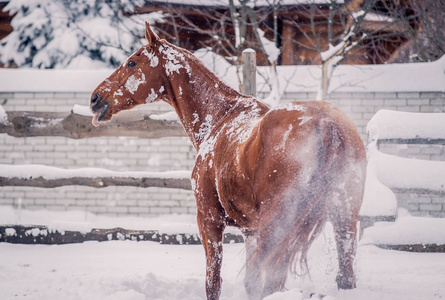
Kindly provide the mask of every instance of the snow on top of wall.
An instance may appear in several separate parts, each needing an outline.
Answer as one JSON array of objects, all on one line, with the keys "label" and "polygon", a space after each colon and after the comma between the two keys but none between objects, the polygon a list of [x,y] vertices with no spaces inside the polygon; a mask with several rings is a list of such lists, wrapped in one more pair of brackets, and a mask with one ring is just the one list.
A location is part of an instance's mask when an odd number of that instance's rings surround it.
[{"label": "snow on top of wall", "polygon": [[397,201],[395,196],[391,189],[424,189],[439,192],[445,192],[445,162],[423,160],[404,158],[383,153],[378,150],[376,144],[376,140],[368,145],[368,161],[366,185],[363,203],[361,208],[360,215],[369,216],[395,216],[397,208]]},{"label": "snow on top of wall", "polygon": [[[341,65],[337,67],[331,80],[329,92],[445,92],[445,56],[434,62],[426,63],[371,65]],[[46,70],[24,69],[0,69],[0,92],[92,92],[97,86],[114,71],[110,69],[94,70]],[[317,92],[321,76],[321,66],[278,66],[279,87],[285,88],[285,92]],[[235,67],[231,66],[223,70],[219,69],[215,70],[229,86],[236,88],[238,85]],[[257,67],[258,71],[266,76],[257,76],[257,92],[270,92],[270,85],[266,84],[263,77],[272,78],[270,67]]]},{"label": "snow on top of wall", "polygon": [[[445,55],[442,58],[434,62],[424,63],[397,64],[371,65],[340,65],[334,71],[330,84],[329,92],[365,92],[369,91],[376,92],[441,92],[445,91]],[[321,66],[279,66],[280,86],[287,86],[286,91],[316,92],[318,88],[321,76]]]},{"label": "snow on top of wall", "polygon": [[[103,215],[99,215],[84,211],[64,211],[38,210],[16,209],[11,206],[0,206],[0,225],[21,225],[28,224],[33,225],[38,224],[42,226],[46,226],[51,230],[57,230],[61,232],[70,230],[79,231],[86,233],[90,231],[94,228],[112,228],[119,227],[129,229],[134,229],[159,230],[168,223],[173,232],[173,224],[178,224],[177,228],[185,224],[196,225],[196,215],[179,214],[165,215],[157,217],[153,216],[149,218],[135,217],[133,216],[117,218]],[[182,233],[180,229],[173,233]]]},{"label": "snow on top of wall", "polygon": [[[38,224],[41,226],[47,226],[50,231],[57,230],[60,232],[67,231],[79,231],[85,233],[89,232],[95,228],[113,228],[118,227],[128,229],[136,229],[157,230],[161,234],[193,234],[198,235],[199,233],[196,216],[192,214],[169,214],[147,218],[131,216],[117,218],[104,215],[100,215],[89,212],[81,211],[53,211],[44,209],[38,210],[30,210],[19,207],[18,209],[8,206],[0,206],[0,225],[33,225]],[[232,227],[225,228],[225,233],[241,234],[238,228]]]},{"label": "snow on top of wall", "polygon": [[179,118],[176,112],[175,111],[171,111],[161,114],[155,114],[149,115],[149,118],[153,120],[157,120],[172,121],[179,121]]},{"label": "snow on top of wall", "polygon": [[376,168],[375,170],[377,179],[387,187],[395,189],[399,188],[400,189],[412,188],[417,189],[426,189],[441,192],[445,192],[445,188],[444,184],[445,180],[445,162],[404,158],[383,153],[378,150],[375,142],[368,145],[368,161],[375,160]]},{"label": "snow on top of wall", "polygon": [[75,114],[83,116],[93,117],[94,115],[89,106],[85,106],[76,104],[73,107],[72,112]]},{"label": "snow on top of wall", "polygon": [[157,172],[130,171],[126,172],[120,172],[97,168],[64,169],[60,168],[42,165],[0,165],[0,177],[13,178],[37,178],[41,177],[48,180],[57,179],[62,179],[80,177],[92,178],[101,177],[114,177],[137,178],[152,178],[175,179],[189,179],[191,175],[191,171],[179,171]]},{"label": "snow on top of wall", "polygon": [[445,113],[415,113],[386,110],[380,110],[372,117],[367,126],[367,130],[370,140],[387,139],[393,139],[397,138],[404,139],[414,139],[419,137],[433,139],[445,139]]},{"label": "snow on top of wall", "polygon": [[396,245],[425,244],[445,244],[445,218],[430,218],[406,216],[397,219],[395,223],[383,222],[378,222],[372,227],[365,229],[363,237],[360,243],[362,245],[370,244],[383,245],[387,244]]},{"label": "snow on top of wall", "polygon": [[95,70],[48,70],[26,69],[0,69],[0,92],[91,92],[106,78],[113,72],[111,69]]}]

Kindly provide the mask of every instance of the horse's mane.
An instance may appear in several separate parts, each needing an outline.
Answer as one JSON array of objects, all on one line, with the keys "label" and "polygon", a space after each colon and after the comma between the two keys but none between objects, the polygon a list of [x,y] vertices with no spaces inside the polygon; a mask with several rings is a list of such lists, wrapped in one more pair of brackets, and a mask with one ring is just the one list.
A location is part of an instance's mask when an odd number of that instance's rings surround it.
[{"label": "horse's mane", "polygon": [[218,85],[218,90],[223,93],[232,95],[235,97],[244,97],[244,95],[239,92],[226,84],[223,80],[205,65],[201,60],[197,58],[194,54],[187,50],[172,44],[165,40],[161,40],[162,44],[173,48],[177,51],[183,54],[189,64],[193,66],[193,71],[198,71],[200,74],[200,76],[206,78],[206,81],[210,82],[214,85],[216,82]]}]

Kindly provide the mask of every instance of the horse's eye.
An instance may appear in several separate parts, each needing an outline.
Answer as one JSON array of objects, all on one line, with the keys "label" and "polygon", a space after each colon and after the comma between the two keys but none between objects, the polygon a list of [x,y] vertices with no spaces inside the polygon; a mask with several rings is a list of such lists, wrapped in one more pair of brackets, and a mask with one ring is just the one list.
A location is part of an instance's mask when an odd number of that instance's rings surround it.
[{"label": "horse's eye", "polygon": [[127,67],[130,67],[131,68],[136,66],[137,64],[137,63],[131,60],[129,62],[128,60]]}]

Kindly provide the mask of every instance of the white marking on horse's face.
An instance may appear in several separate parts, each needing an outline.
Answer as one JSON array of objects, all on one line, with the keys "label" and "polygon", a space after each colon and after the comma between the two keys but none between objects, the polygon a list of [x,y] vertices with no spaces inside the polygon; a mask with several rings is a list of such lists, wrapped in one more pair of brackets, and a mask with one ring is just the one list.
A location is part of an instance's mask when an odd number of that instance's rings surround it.
[{"label": "white marking on horse's face", "polygon": [[138,89],[141,84],[145,84],[146,82],[145,78],[145,74],[140,71],[138,72],[140,77],[138,77],[135,75],[131,75],[127,80],[125,84],[125,88],[132,94],[134,94]]},{"label": "white marking on horse's face", "polygon": [[115,93],[114,91],[113,97],[119,96],[123,96],[123,93],[121,88],[119,88]]}]

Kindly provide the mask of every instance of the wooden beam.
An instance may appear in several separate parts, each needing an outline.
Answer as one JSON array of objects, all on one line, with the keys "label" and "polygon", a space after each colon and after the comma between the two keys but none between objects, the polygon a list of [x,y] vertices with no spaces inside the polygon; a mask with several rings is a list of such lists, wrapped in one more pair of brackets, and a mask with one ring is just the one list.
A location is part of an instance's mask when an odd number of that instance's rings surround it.
[{"label": "wooden beam", "polygon": [[393,245],[379,244],[375,246],[385,249],[402,251],[407,252],[413,252],[434,253],[444,253],[445,251],[445,245],[441,244],[415,244],[397,245]]},{"label": "wooden beam", "polygon": [[97,188],[102,188],[110,186],[131,186],[144,188],[153,187],[173,188],[180,189],[191,190],[190,171],[150,172],[119,172],[96,168],[65,169],[41,165],[0,165],[0,186],[21,186],[45,188],[52,188],[71,185],[87,186]]},{"label": "wooden beam", "polygon": [[377,146],[379,146],[382,144],[408,144],[429,145],[445,145],[445,138],[430,138],[415,137],[411,138],[396,138],[378,139],[377,142]]},{"label": "wooden beam", "polygon": [[294,59],[294,54],[295,50],[294,39],[295,35],[293,27],[291,23],[289,22],[283,22],[282,39],[281,63],[283,65],[293,65],[295,64]]},{"label": "wooden beam", "polygon": [[0,133],[5,133],[11,136],[18,137],[58,136],[76,139],[95,137],[115,137],[124,136],[144,138],[179,137],[187,136],[182,126],[178,121],[164,120],[156,120],[150,117],[150,113],[140,111],[126,112],[122,112],[114,117],[112,121],[103,124],[99,127],[94,127],[91,123],[92,117],[80,115],[72,113],[71,114],[52,112],[33,112],[15,111],[11,112],[6,112],[7,116],[7,122],[0,123]]}]

